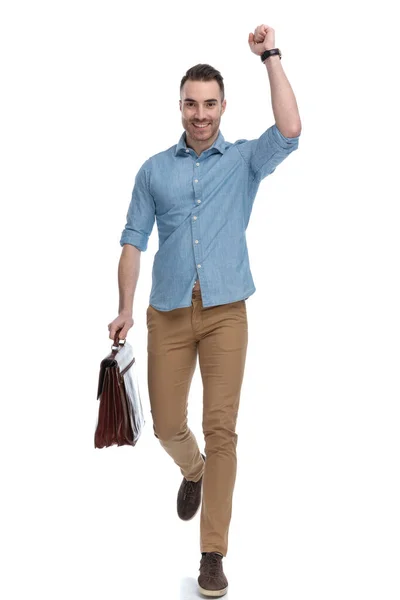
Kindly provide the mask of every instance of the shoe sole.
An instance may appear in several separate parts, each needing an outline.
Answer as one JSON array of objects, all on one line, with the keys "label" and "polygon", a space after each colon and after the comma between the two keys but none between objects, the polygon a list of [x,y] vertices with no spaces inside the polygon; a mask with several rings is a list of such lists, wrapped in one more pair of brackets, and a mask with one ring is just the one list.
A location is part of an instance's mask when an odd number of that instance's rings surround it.
[{"label": "shoe sole", "polygon": [[199,590],[202,595],[209,597],[219,597],[223,596],[227,593],[228,589],[228,585],[226,588],[219,590],[207,590],[203,589],[199,584]]}]

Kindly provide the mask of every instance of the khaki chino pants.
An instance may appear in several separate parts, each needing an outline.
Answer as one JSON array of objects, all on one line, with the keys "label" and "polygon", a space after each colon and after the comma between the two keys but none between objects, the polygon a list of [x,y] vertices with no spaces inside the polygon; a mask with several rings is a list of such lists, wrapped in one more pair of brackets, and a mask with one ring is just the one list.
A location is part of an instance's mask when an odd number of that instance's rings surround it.
[{"label": "khaki chino pants", "polygon": [[[232,509],[232,499],[236,476],[237,462],[236,455],[237,435],[235,431],[248,341],[248,326],[245,300],[206,308],[202,306],[201,290],[192,290],[192,306],[168,311],[159,311],[150,305],[147,310],[148,346],[148,384],[154,433],[163,447],[179,467],[183,476],[188,480],[197,481],[203,476],[203,492],[200,522],[200,552],[219,552],[226,557],[228,546],[228,534]],[[187,423],[188,395],[198,356],[203,386],[203,430],[205,441],[206,464],[203,462],[198,444]]]}]

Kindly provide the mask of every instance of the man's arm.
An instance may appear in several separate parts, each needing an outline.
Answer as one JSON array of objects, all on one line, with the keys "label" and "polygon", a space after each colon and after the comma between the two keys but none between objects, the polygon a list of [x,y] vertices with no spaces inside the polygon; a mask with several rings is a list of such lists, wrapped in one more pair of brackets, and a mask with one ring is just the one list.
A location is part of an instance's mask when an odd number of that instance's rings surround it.
[{"label": "man's arm", "polygon": [[134,296],[140,271],[140,261],[141,251],[134,246],[129,244],[125,244],[122,250],[118,268],[119,303],[118,315],[125,314],[132,317]]},{"label": "man's arm", "polygon": [[120,340],[125,339],[129,330],[133,326],[134,322],[132,317],[134,296],[140,271],[140,260],[141,250],[130,244],[124,244],[122,250],[118,268],[119,306],[117,318],[108,324],[109,334],[109,338],[114,340],[117,333]]},{"label": "man's arm", "polygon": [[119,302],[118,317],[108,325],[109,337],[113,340],[117,332],[120,339],[125,339],[129,329],[133,326],[133,302],[140,270],[140,258],[141,252],[147,249],[148,241],[155,222],[155,203],[149,189],[149,160],[139,170],[135,178],[135,183],[130,204],[127,215],[127,221],[121,236],[120,243],[122,250],[118,268]]},{"label": "man's arm", "polygon": [[[238,140],[236,147],[249,167],[253,182],[259,182],[267,176],[273,173],[278,165],[294,151],[298,148],[301,124],[298,108],[294,94],[281,65],[279,55],[267,57],[264,62],[270,79],[272,105],[275,119],[275,123],[266,130],[257,140]],[[254,32],[249,34],[248,40],[251,51],[259,57],[266,50],[275,48],[275,35],[273,29],[265,25],[259,25]]]},{"label": "man's arm", "polygon": [[[273,111],[276,125],[283,136],[290,138],[299,136],[301,132],[301,122],[296,99],[290,84],[283,69],[279,55],[274,55],[267,58],[264,62],[268,73],[271,91],[271,98]],[[266,25],[261,25],[255,29],[254,34],[250,32],[248,40],[251,51],[259,57],[266,50],[275,48],[275,33],[273,29]]]},{"label": "man's arm", "polygon": [[301,132],[301,122],[295,96],[288,80],[282,66],[281,61],[278,55],[274,55],[267,58],[264,63],[266,66],[270,82],[272,106],[276,125],[281,133],[286,137],[290,138],[299,136]]}]

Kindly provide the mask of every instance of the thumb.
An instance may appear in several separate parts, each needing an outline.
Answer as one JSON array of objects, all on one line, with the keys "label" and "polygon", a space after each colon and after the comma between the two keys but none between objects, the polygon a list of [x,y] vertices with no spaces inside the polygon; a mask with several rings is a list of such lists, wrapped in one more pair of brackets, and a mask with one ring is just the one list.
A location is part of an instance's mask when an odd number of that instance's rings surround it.
[{"label": "thumb", "polygon": [[254,35],[253,33],[249,33],[248,40],[249,46],[252,48],[253,47],[255,42],[254,41]]}]

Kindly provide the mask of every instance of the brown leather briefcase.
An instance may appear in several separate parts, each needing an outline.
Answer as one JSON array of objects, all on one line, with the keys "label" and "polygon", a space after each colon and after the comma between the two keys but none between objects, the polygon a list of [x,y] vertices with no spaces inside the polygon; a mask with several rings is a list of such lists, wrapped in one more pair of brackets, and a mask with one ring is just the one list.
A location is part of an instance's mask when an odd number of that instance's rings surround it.
[{"label": "brown leather briefcase", "polygon": [[99,402],[98,419],[95,432],[94,441],[95,448],[101,448],[116,445],[130,445],[135,446],[139,438],[145,423],[139,390],[135,359],[132,347],[126,340],[118,340],[118,333],[114,339],[111,353],[101,361],[98,385],[97,398]]}]

